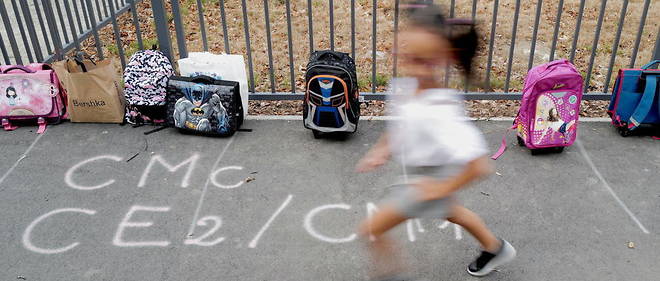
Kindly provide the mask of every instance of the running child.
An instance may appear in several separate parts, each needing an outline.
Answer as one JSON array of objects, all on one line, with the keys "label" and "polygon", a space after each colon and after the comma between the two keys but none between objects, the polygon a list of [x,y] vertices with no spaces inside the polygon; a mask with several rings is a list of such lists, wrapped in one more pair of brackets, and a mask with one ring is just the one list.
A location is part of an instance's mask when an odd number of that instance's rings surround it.
[{"label": "running child", "polygon": [[446,19],[438,7],[431,4],[406,5],[409,11],[409,25],[400,32],[400,44],[397,49],[401,69],[408,78],[393,79],[392,90],[401,98],[394,111],[398,118],[391,122],[387,131],[355,167],[358,172],[369,172],[386,163],[392,156],[403,163],[404,169],[401,183],[394,186],[394,190],[380,206],[378,211],[361,225],[359,233],[365,241],[374,240],[367,243],[374,267],[373,277],[377,280],[403,280],[397,275],[404,270],[395,247],[395,243],[384,236],[387,231],[411,218],[425,218],[446,219],[461,226],[478,240],[482,248],[481,254],[467,266],[467,273],[476,276],[488,275],[493,269],[514,259],[516,252],[510,243],[495,236],[487,227],[478,215],[458,203],[453,194],[471,183],[491,173],[493,169],[486,155],[488,152],[482,135],[478,129],[466,119],[461,96],[457,90],[445,88],[442,72],[448,67],[458,66],[468,78],[472,70],[472,61],[477,49],[478,36],[472,22],[467,20]]}]

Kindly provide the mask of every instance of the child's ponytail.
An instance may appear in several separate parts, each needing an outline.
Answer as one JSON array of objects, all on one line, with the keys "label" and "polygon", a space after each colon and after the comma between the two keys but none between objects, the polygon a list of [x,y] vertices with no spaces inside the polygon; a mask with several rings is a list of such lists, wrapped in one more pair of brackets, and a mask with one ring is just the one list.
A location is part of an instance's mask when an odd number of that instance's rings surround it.
[{"label": "child's ponytail", "polygon": [[[477,52],[479,40],[477,32],[473,22],[471,21],[456,20],[456,23],[452,23],[453,19],[446,20],[450,31],[447,36],[449,41],[455,50],[454,54],[458,64],[463,70],[465,75],[469,78],[472,74],[472,64]],[[468,29],[466,30],[458,30],[460,29]]]}]

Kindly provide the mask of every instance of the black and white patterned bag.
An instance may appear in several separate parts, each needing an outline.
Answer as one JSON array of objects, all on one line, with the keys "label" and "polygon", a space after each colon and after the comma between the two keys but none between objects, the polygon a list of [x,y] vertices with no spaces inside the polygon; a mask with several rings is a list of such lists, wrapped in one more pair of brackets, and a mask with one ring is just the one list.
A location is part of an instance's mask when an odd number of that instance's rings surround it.
[{"label": "black and white patterned bag", "polygon": [[124,92],[127,104],[126,117],[126,121],[131,124],[156,124],[163,123],[166,118],[166,109],[165,104],[166,90],[170,77],[174,75],[174,69],[168,58],[162,52],[155,50],[143,50],[136,53],[131,57],[124,72],[124,80],[125,88]]}]

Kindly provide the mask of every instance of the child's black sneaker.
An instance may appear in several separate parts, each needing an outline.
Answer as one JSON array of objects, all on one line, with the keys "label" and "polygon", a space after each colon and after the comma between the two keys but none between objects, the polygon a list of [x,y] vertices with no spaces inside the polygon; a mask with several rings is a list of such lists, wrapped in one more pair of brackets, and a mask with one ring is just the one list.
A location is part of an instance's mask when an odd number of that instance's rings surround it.
[{"label": "child's black sneaker", "polygon": [[508,242],[502,239],[501,240],[501,246],[499,250],[494,254],[489,252],[483,251],[479,257],[468,266],[467,271],[470,275],[476,276],[480,277],[488,274],[497,267],[504,264],[509,262],[514,259],[516,255],[516,251],[514,247]]}]

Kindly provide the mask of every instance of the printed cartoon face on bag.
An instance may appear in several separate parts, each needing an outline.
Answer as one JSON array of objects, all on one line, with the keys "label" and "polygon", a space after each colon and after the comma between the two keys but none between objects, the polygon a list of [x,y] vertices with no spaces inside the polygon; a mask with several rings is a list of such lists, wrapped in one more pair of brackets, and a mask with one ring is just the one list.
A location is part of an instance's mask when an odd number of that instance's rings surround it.
[{"label": "printed cartoon face on bag", "polygon": [[53,109],[53,97],[57,95],[58,91],[53,85],[39,80],[11,75],[4,75],[0,77],[0,116],[15,116],[44,115],[49,114]]},{"label": "printed cartoon face on bag", "polygon": [[220,97],[208,88],[211,86],[200,84],[194,84],[191,86],[183,88],[183,92],[184,96],[177,100],[175,105],[174,116],[175,126],[181,128],[186,128],[204,132],[210,132],[216,127],[218,133],[226,133],[229,127],[228,121],[227,112],[221,101]]},{"label": "printed cartoon face on bag", "polygon": [[567,92],[563,91],[561,92],[549,92],[541,94],[537,99],[535,116],[532,133],[532,139],[535,144],[563,144],[567,143],[573,138],[573,134],[575,130],[575,123],[577,119],[577,113],[575,110],[575,105],[577,101],[577,97]]}]

